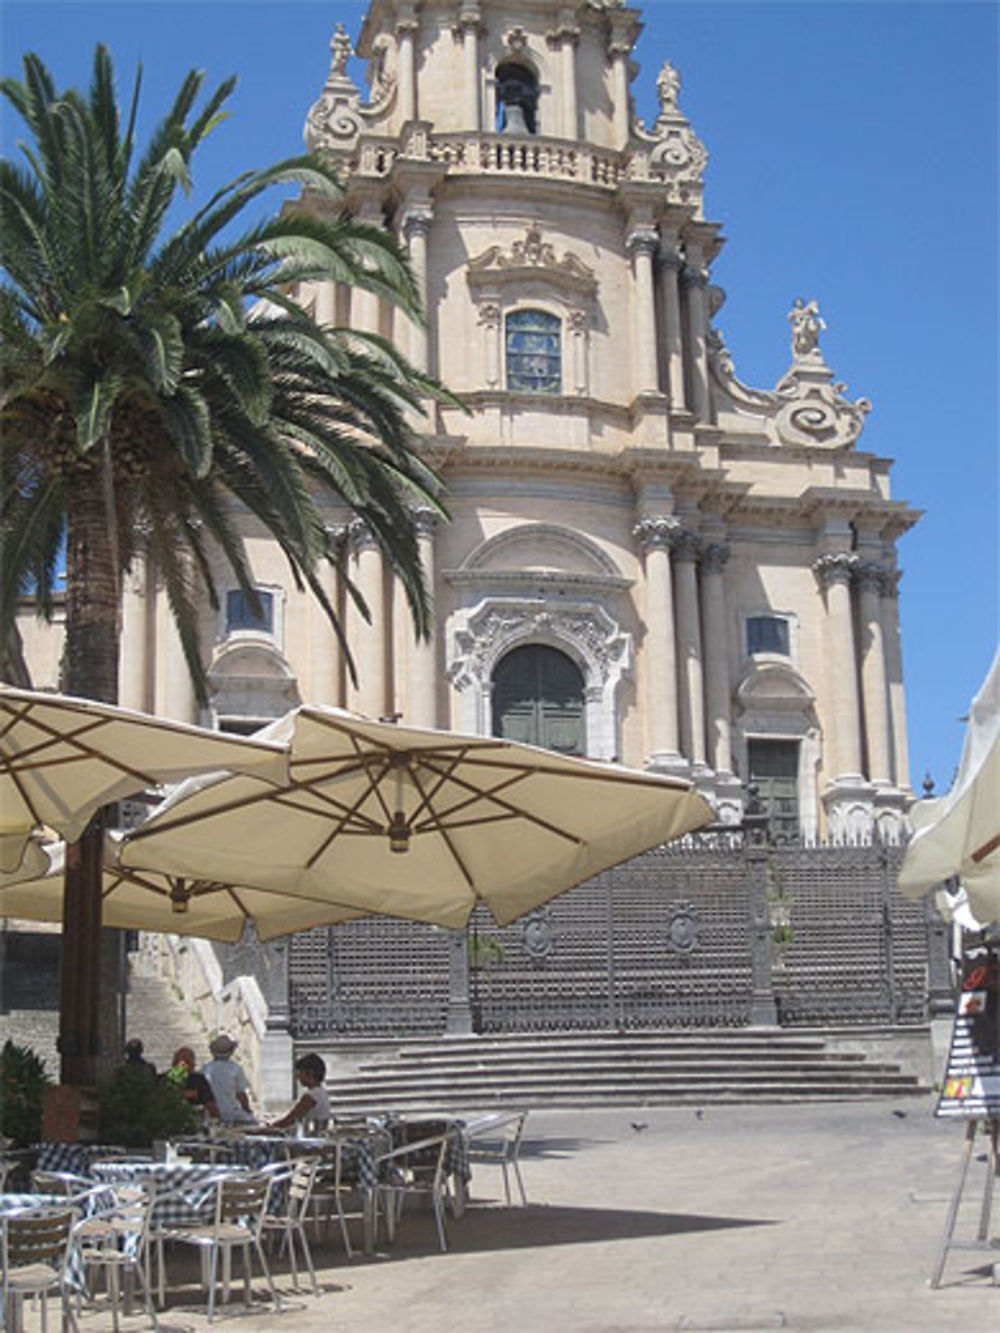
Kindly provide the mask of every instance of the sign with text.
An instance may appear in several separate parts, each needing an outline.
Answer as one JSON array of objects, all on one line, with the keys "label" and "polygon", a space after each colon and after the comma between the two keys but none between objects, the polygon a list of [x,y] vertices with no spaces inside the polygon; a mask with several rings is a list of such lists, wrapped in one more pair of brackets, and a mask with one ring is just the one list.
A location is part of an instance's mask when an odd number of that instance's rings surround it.
[{"label": "sign with text", "polygon": [[946,1073],[936,1112],[937,1116],[955,1116],[981,1118],[1000,1118],[1000,943],[989,942],[969,947],[963,956],[960,988]]}]

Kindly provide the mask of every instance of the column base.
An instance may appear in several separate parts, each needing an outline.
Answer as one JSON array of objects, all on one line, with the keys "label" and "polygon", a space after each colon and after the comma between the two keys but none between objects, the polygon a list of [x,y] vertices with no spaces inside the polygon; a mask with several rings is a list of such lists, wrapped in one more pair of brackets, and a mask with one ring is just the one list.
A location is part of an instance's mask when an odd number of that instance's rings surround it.
[{"label": "column base", "polygon": [[692,780],[692,766],[689,760],[677,752],[655,752],[646,760],[645,770],[674,777],[680,777],[686,780]]},{"label": "column base", "polygon": [[874,808],[875,788],[862,775],[840,775],[831,782],[821,797],[826,816],[828,836],[832,842],[863,842],[871,837],[874,827]]}]

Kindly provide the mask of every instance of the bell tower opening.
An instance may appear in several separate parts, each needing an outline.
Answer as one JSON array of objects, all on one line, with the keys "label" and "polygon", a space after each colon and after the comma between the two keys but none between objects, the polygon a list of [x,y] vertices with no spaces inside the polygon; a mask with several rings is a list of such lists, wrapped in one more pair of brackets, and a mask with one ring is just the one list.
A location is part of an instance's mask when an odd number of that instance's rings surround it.
[{"label": "bell tower opening", "polygon": [[507,61],[497,67],[495,76],[497,95],[497,129],[499,133],[536,135],[537,131],[537,107],[539,92],[538,79],[532,70],[519,63]]}]

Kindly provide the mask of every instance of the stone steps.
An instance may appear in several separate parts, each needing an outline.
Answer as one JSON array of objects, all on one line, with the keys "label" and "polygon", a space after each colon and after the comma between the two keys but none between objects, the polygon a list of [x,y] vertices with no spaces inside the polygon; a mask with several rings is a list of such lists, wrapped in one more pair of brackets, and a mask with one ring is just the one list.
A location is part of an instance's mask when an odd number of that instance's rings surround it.
[{"label": "stone steps", "polygon": [[163,979],[144,972],[133,955],[129,961],[129,978],[125,1004],[125,1039],[136,1037],[143,1041],[144,1055],[161,1073],[168,1068],[175,1050],[182,1045],[192,1046],[199,1064],[208,1059],[206,1035],[188,1007],[181,1000],[170,983]]},{"label": "stone steps", "polygon": [[[369,1051],[360,1058],[354,1071],[327,1081],[332,1105],[339,1110],[378,1107],[403,1110],[464,1109],[504,1103],[521,1106],[578,1106],[605,1104],[678,1105],[693,1103],[825,1100],[916,1095],[927,1091],[917,1076],[903,1071],[898,1063],[853,1051],[832,1051],[821,1034],[805,1036],[727,1030],[697,1033],[578,1034],[565,1037],[447,1039],[433,1046],[409,1042],[392,1051]],[[333,1066],[342,1052],[328,1051],[328,1062]]]}]

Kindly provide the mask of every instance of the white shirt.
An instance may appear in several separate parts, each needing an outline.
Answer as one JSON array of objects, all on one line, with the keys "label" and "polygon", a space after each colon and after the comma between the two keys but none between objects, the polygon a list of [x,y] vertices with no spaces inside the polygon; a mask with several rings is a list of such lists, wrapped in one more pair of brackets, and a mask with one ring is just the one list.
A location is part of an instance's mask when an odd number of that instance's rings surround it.
[{"label": "white shirt", "polygon": [[305,1089],[305,1094],[313,1099],[313,1106],[309,1108],[303,1118],[305,1122],[314,1121],[329,1121],[331,1117],[331,1111],[328,1091],[324,1085],[313,1087]]},{"label": "white shirt", "polygon": [[240,1105],[237,1093],[249,1093],[249,1083],[245,1073],[240,1065],[231,1059],[216,1058],[210,1061],[203,1067],[202,1072],[209,1082],[218,1108],[220,1121],[246,1122],[254,1121],[254,1116]]}]

